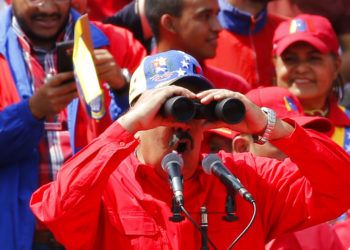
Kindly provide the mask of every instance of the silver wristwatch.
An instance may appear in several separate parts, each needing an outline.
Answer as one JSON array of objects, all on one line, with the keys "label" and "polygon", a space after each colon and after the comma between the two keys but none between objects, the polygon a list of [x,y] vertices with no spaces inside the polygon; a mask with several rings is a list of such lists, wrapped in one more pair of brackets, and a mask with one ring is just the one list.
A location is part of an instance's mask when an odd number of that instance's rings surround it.
[{"label": "silver wristwatch", "polygon": [[257,135],[255,135],[253,136],[255,144],[256,143],[262,145],[269,141],[271,135],[275,127],[276,121],[276,115],[275,111],[269,108],[263,107],[261,109],[267,116],[267,124],[265,130],[261,136]]}]

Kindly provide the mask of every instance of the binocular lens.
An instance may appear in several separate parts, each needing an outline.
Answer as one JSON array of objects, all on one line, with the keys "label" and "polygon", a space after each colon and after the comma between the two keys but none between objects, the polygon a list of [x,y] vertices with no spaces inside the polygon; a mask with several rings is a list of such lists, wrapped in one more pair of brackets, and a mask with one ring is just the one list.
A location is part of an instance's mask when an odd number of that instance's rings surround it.
[{"label": "binocular lens", "polygon": [[195,106],[192,100],[182,96],[177,96],[171,98],[167,100],[163,106],[161,111],[162,115],[166,117],[170,116],[174,117],[175,120],[181,122],[186,122],[193,119],[193,118],[195,114]]},{"label": "binocular lens", "polygon": [[245,107],[243,103],[240,100],[231,98],[227,98],[227,99],[222,100],[216,104],[215,109],[215,113],[218,119],[230,124],[233,124],[238,123],[244,118],[245,112]]},{"label": "binocular lens", "polygon": [[198,100],[194,100],[181,96],[176,96],[167,100],[163,106],[161,110],[161,114],[166,117],[171,116],[177,121],[181,122],[185,122],[189,121],[193,119],[206,119],[210,121],[215,121],[220,120],[230,124],[238,123],[242,120],[245,114],[245,106],[241,101],[237,99],[229,98],[222,100],[218,102],[212,102],[207,105],[201,104]]}]

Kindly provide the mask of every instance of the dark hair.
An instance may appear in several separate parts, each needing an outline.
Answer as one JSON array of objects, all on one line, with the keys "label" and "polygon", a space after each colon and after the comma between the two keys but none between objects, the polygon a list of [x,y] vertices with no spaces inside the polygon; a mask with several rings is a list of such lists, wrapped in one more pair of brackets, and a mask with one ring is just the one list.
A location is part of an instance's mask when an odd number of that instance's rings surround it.
[{"label": "dark hair", "polygon": [[344,81],[341,75],[339,74],[338,74],[336,79],[333,82],[333,86],[332,91],[333,93],[337,98],[340,102],[343,99],[344,95]]},{"label": "dark hair", "polygon": [[[337,97],[337,98],[340,102],[343,98],[344,96],[344,80],[341,74],[339,73],[338,72],[337,77],[333,82],[332,87],[332,94]],[[335,59],[340,56],[331,52],[333,58]]]},{"label": "dark hair", "polygon": [[183,6],[183,0],[146,0],[145,3],[145,14],[148,21],[152,30],[153,34],[157,41],[159,38],[159,23],[162,16],[162,15],[167,14],[178,17],[182,15],[181,14]]}]

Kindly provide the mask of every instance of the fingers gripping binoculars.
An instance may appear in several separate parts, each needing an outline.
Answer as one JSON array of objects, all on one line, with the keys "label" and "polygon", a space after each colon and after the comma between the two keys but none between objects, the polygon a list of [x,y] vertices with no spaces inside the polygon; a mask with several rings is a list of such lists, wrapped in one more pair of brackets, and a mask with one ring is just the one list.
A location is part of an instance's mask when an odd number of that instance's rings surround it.
[{"label": "fingers gripping binoculars", "polygon": [[245,107],[243,103],[238,99],[231,98],[227,98],[220,101],[214,101],[206,105],[202,104],[197,100],[190,99],[186,97],[182,96],[176,96],[168,99],[163,105],[161,109],[161,114],[166,117],[173,117],[176,121],[181,122],[185,122],[189,121],[193,119],[205,119],[211,121],[222,121],[226,123],[232,124],[240,122],[244,118],[245,112]]}]

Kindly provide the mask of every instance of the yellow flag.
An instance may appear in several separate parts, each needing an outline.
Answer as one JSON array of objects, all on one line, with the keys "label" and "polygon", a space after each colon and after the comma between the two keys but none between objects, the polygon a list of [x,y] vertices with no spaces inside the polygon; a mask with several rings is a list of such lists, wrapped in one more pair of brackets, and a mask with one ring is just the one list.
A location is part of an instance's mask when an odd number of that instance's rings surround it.
[{"label": "yellow flag", "polygon": [[78,86],[79,93],[86,104],[87,107],[92,118],[97,119],[101,119],[105,113],[103,93],[100,86],[94,63],[94,58],[93,47],[89,23],[87,15],[82,15],[77,21],[75,25],[74,34],[74,42],[73,57],[74,69],[77,82]]}]

